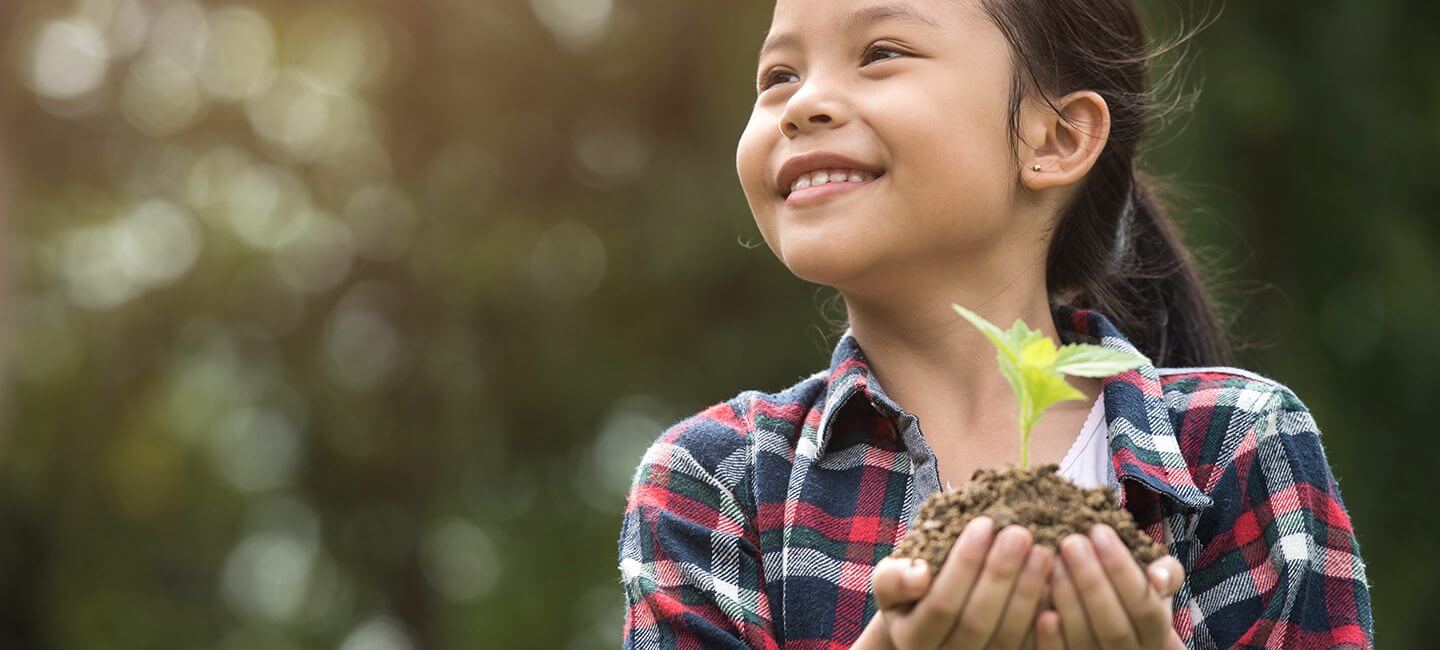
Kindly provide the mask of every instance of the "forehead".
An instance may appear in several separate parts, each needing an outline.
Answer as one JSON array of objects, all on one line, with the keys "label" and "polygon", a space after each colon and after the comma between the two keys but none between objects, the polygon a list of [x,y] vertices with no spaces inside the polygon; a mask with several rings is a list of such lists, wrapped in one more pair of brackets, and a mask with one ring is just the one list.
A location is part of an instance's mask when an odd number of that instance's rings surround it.
[{"label": "forehead", "polygon": [[968,12],[964,10],[972,6],[973,0],[778,0],[769,33],[758,51],[761,58],[771,51],[788,47],[798,47],[804,40],[806,31],[821,31],[844,34],[880,24],[903,24],[913,28],[938,32],[953,30]]}]

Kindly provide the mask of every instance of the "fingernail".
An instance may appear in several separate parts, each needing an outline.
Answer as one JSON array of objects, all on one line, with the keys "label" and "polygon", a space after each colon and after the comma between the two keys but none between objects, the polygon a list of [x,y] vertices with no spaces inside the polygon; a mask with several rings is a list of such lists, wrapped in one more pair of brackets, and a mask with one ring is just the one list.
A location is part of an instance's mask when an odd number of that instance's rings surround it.
[{"label": "fingernail", "polygon": [[923,560],[912,560],[911,566],[906,568],[904,579],[911,586],[918,586],[922,584],[928,571],[928,564]]},{"label": "fingernail", "polygon": [[1083,553],[1083,545],[1085,537],[1081,535],[1072,533],[1066,536],[1062,541],[1062,551],[1075,555]]},{"label": "fingernail", "polygon": [[1001,542],[1006,553],[1018,553],[1023,550],[1025,535],[1024,529],[1017,526],[1007,527],[1002,533],[1003,538]]},{"label": "fingernail", "polygon": [[965,548],[972,548],[978,545],[988,545],[992,534],[991,530],[992,522],[987,518],[976,518],[966,524],[956,545],[960,546],[963,541]]},{"label": "fingernail", "polygon": [[1091,536],[1098,549],[1108,549],[1112,547],[1115,540],[1113,531],[1107,526],[1102,524],[1097,524],[1092,529]]},{"label": "fingernail", "polygon": [[1169,570],[1163,567],[1157,566],[1151,568],[1151,572],[1158,583],[1156,587],[1159,590],[1164,590],[1168,588],[1169,580]]}]

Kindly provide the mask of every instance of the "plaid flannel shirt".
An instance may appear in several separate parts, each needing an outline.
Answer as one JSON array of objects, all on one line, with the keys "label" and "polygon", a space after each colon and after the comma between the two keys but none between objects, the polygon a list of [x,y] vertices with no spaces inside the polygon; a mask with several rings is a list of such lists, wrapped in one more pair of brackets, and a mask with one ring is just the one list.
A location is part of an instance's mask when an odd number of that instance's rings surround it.
[{"label": "plaid flannel shirt", "polygon": [[[829,367],[776,394],[747,390],[668,427],[649,447],[636,470],[619,534],[619,568],[627,609],[622,635],[624,648],[829,648],[850,646],[877,610],[870,582],[872,567],[901,541],[924,499],[940,490],[936,460],[913,415],[904,412],[879,387],[851,331],[846,331],[834,350]],[[1234,367],[1157,368],[1148,364],[1102,380],[1112,464],[1109,486],[1151,537],[1162,541],[1185,568],[1185,583],[1173,599],[1174,626],[1188,648],[1373,646],[1373,627],[1364,562],[1311,413],[1293,391],[1277,381]],[[1139,353],[1108,319],[1096,311],[1059,305],[1052,311],[1063,343],[1084,342]]]}]

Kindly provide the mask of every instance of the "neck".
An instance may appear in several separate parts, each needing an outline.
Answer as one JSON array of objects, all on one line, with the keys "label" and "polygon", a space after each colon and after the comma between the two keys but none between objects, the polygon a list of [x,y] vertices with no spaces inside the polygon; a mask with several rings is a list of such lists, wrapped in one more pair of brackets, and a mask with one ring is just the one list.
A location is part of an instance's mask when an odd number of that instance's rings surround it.
[{"label": "neck", "polygon": [[[998,369],[996,348],[988,338],[951,308],[953,302],[972,310],[1005,331],[1019,318],[1032,329],[1038,329],[1058,346],[1062,343],[1053,319],[1043,278],[1026,283],[1017,282],[997,293],[993,288],[981,291],[955,285],[944,291],[909,291],[888,293],[883,301],[845,293],[851,327],[879,384],[901,408],[935,424],[962,431],[1014,431],[1017,408],[1012,389]],[[1100,381],[1071,378],[1071,383],[1093,400],[1099,393]],[[1057,403],[1051,410],[1061,411],[1089,407],[1090,401]]]}]

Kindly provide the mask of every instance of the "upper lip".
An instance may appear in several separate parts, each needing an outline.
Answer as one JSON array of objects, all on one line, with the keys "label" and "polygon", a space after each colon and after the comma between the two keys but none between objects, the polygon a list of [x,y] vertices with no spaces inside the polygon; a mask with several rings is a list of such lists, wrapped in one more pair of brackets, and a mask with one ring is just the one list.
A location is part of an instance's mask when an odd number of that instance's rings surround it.
[{"label": "upper lip", "polygon": [[854,158],[839,153],[819,151],[795,156],[788,159],[780,168],[777,175],[777,184],[782,196],[788,196],[792,184],[804,174],[825,169],[846,169],[869,172],[878,176],[883,174],[883,168],[859,161]]}]

